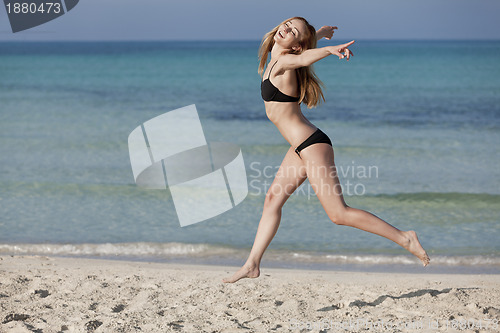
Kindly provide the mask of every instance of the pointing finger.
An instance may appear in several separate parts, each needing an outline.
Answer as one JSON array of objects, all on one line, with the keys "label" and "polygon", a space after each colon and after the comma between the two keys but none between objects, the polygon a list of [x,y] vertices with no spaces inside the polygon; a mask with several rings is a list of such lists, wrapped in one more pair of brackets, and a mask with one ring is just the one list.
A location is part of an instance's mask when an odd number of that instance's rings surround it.
[{"label": "pointing finger", "polygon": [[351,42],[344,44],[346,48],[347,47],[353,44],[354,42],[355,44],[355,40],[353,40]]}]

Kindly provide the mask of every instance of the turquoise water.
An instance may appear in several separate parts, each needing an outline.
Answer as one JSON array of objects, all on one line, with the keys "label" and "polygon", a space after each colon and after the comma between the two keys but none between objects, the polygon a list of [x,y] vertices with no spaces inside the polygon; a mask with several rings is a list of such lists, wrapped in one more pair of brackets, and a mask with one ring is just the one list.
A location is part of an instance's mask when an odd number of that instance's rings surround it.
[{"label": "turquoise water", "polygon": [[[0,253],[27,253],[94,256],[166,261],[176,260],[241,264],[253,242],[266,190],[288,148],[286,142],[265,115],[257,69],[258,42],[30,43],[0,43]],[[330,57],[314,65],[325,86],[326,103],[313,110],[303,109],[306,116],[331,137],[347,203],[374,213],[402,229],[415,229],[437,266],[468,266],[480,271],[500,271],[500,167],[500,42],[388,42],[358,41],[353,49],[355,57],[347,63]],[[127,136],[136,126],[157,115],[195,103],[208,141],[229,141],[241,146],[247,170],[250,193],[242,204],[218,217],[181,229],[168,191],[143,190],[135,185],[128,155]],[[347,264],[368,265],[379,263],[412,266],[416,262],[400,248],[384,238],[331,223],[307,184],[285,204],[281,226],[265,258],[270,265],[323,267]]]}]

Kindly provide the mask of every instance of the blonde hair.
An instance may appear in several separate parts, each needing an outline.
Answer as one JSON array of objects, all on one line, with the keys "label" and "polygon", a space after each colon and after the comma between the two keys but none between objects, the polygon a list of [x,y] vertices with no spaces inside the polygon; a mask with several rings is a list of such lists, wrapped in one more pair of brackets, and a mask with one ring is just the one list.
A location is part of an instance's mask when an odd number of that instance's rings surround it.
[{"label": "blonde hair", "polygon": [[[299,54],[308,49],[316,48],[317,42],[315,28],[307,22],[306,18],[300,17],[293,17],[282,22],[272,30],[264,35],[259,50],[259,57],[260,61],[258,71],[261,76],[262,76],[270,53],[275,43],[274,41],[274,37],[280,26],[289,21],[295,19],[301,20],[305,23],[307,30],[305,35],[299,43],[301,49],[297,50],[292,49],[287,53],[292,54]],[[325,100],[322,89],[323,84],[316,75],[312,65],[295,69],[298,81],[300,90],[299,103],[305,103],[309,109],[316,106],[321,102],[320,99]]]}]

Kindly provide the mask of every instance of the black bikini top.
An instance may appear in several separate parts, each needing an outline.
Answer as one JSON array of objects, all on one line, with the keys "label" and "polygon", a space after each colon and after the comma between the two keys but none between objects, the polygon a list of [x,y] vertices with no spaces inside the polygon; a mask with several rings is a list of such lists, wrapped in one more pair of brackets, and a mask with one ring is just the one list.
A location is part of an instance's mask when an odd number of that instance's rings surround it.
[{"label": "black bikini top", "polygon": [[271,68],[269,73],[268,78],[261,82],[261,95],[264,101],[289,102],[298,102],[300,97],[295,97],[287,95],[281,92],[278,88],[273,85],[269,79],[272,70],[277,61],[276,61]]}]

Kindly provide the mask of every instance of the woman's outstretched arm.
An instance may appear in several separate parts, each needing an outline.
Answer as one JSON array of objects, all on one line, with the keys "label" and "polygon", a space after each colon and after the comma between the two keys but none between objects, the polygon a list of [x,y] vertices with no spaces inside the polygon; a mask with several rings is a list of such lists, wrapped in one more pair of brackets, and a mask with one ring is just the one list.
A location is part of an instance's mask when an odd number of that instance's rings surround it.
[{"label": "woman's outstretched arm", "polygon": [[308,66],[330,55],[337,55],[341,59],[345,58],[348,60],[353,53],[347,48],[355,42],[354,40],[344,44],[333,46],[328,46],[320,48],[311,49],[307,50],[302,53],[298,55],[291,54],[287,54],[280,57],[280,61],[278,63],[277,74],[289,70]]}]

